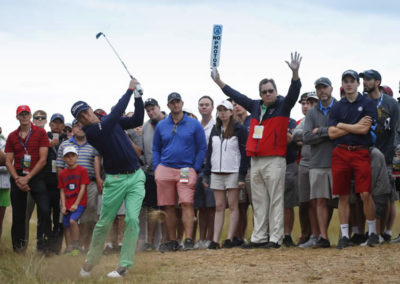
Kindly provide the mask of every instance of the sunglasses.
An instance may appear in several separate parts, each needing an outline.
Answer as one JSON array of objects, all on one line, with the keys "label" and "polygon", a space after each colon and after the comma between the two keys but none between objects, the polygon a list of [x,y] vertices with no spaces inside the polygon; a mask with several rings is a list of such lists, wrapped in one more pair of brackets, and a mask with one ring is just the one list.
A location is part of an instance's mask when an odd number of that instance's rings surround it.
[{"label": "sunglasses", "polygon": [[271,95],[274,91],[274,89],[267,89],[269,90],[265,90],[261,91],[261,94],[266,95],[264,94],[270,93]]},{"label": "sunglasses", "polygon": [[47,117],[45,116],[34,116],[34,119],[37,120],[46,120]]},{"label": "sunglasses", "polygon": [[66,133],[67,132],[72,132],[72,129],[67,128],[69,129],[65,129],[62,131]]}]

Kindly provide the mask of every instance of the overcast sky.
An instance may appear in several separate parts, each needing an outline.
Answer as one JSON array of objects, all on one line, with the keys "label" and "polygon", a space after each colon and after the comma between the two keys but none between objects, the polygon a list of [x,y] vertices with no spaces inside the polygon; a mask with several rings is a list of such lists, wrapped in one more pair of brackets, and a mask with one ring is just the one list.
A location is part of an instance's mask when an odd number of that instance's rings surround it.
[{"label": "overcast sky", "polygon": [[[275,1],[98,1],[91,0],[14,1],[0,0],[0,125],[6,135],[18,126],[15,116],[16,107],[21,104],[28,104],[32,110],[43,109],[50,115],[56,112],[64,113],[67,121],[73,120],[69,110],[76,100],[85,100],[94,108],[103,108],[108,112],[128,87],[129,78],[103,38],[96,40],[95,35],[99,32],[105,33],[133,74],[141,83],[144,90],[144,98],[152,97],[158,100],[163,110],[167,110],[166,99],[168,94],[175,91],[182,95],[185,105],[197,114],[197,99],[203,95],[210,95],[217,102],[226,97],[211,79],[209,69],[212,28],[213,24],[223,24],[222,46],[219,70],[223,81],[250,97],[258,98],[258,82],[264,78],[275,78],[279,94],[286,95],[292,74],[284,61],[289,60],[291,51],[299,51],[303,57],[300,73],[302,84],[301,93],[313,90],[313,82],[320,76],[329,77],[333,83],[335,97],[337,97],[342,72],[350,68],[359,72],[372,68],[381,72],[384,85],[389,85],[398,97],[398,84],[400,77],[399,51],[400,1],[284,1],[278,5]],[[298,103],[292,110],[292,117],[296,119],[302,117]],[[132,101],[127,110],[134,110]]]}]

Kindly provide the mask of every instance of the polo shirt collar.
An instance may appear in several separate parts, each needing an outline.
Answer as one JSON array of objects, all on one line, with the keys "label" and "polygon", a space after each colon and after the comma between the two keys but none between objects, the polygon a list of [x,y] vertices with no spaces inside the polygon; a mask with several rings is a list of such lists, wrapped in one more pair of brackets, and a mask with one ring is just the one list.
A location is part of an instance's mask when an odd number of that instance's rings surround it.
[{"label": "polo shirt collar", "polygon": [[87,144],[88,142],[87,140],[82,144],[81,145],[77,143],[76,138],[75,140],[75,135],[73,136],[69,139],[70,142],[80,147],[81,147]]}]

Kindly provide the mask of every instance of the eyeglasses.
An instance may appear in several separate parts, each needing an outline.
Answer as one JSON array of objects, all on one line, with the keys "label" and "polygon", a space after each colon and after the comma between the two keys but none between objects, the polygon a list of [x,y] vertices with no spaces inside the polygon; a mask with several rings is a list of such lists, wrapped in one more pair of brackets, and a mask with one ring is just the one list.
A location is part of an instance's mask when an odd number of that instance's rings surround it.
[{"label": "eyeglasses", "polygon": [[267,89],[269,90],[264,90],[260,92],[264,95],[268,93],[272,94],[274,91],[274,89]]},{"label": "eyeglasses", "polygon": [[48,118],[45,116],[34,116],[34,119],[37,120],[45,120]]},{"label": "eyeglasses", "polygon": [[65,129],[62,131],[66,133],[67,132],[72,132],[72,129],[67,128],[69,129]]},{"label": "eyeglasses", "polygon": [[177,130],[177,126],[179,125],[175,124],[174,125],[174,126],[172,130],[172,133],[175,134],[176,134]]}]

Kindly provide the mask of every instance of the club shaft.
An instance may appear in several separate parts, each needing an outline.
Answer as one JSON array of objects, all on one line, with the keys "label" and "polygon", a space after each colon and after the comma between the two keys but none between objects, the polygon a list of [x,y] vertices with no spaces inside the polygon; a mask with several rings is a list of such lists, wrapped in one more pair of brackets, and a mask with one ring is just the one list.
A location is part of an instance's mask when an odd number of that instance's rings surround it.
[{"label": "club shaft", "polygon": [[127,72],[131,79],[133,79],[133,76],[132,76],[124,62],[122,60],[117,52],[110,42],[107,37],[103,34],[104,37],[109,45],[112,49],[115,54],[118,58],[123,66]]}]

